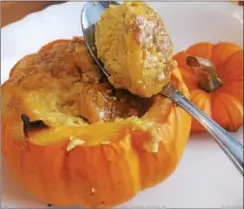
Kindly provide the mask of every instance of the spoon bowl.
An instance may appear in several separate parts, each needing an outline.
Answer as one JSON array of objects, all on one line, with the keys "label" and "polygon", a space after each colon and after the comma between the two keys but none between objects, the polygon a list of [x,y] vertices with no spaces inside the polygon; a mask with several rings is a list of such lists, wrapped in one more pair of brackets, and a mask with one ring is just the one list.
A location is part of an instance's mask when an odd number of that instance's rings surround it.
[{"label": "spoon bowl", "polygon": [[[180,92],[172,85],[170,83],[164,87],[160,93],[161,94],[170,99],[177,104],[187,112],[201,124],[213,137],[235,166],[240,172],[243,176],[243,148],[242,144],[229,133],[225,130],[209,117],[202,111],[191,102]],[[105,69],[103,64],[97,57],[95,41],[95,25],[99,20],[103,11],[111,5],[118,5],[118,3],[113,1],[100,1],[98,2],[88,2],[84,7],[81,14],[81,24],[84,38],[88,49],[95,62],[98,66],[103,74],[107,77],[110,76]]]},{"label": "spoon bowl", "polygon": [[104,68],[104,66],[102,62],[97,58],[97,54],[95,42],[95,28],[97,21],[99,21],[101,15],[105,9],[109,7],[109,5],[119,5],[119,3],[112,1],[101,1],[97,2],[89,2],[84,5],[81,15],[81,25],[83,33],[84,38],[86,43],[86,45],[91,55],[98,66],[105,76],[108,78],[109,74]]}]

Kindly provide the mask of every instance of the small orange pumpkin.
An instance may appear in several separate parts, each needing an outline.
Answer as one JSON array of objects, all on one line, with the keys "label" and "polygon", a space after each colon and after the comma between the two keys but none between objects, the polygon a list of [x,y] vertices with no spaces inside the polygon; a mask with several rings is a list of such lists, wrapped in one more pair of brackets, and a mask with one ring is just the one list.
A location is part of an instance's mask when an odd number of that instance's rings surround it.
[{"label": "small orange pumpkin", "polygon": [[[239,127],[243,124],[243,50],[237,45],[232,43],[224,42],[216,44],[207,43],[207,41],[190,46],[187,50],[180,52],[173,57],[178,62],[178,66],[183,75],[183,79],[190,90],[191,98],[192,102],[205,112],[225,129],[232,132],[237,131]],[[193,58],[196,61],[203,58],[212,63],[211,67],[207,66],[203,66],[196,71],[194,71],[194,66],[191,66],[189,58]],[[197,121],[193,119],[191,132],[202,132],[206,130]]]},{"label": "small orange pumpkin", "polygon": [[[17,63],[11,72],[9,80],[2,85],[2,109],[1,113],[2,125],[2,153],[10,169],[18,181],[39,200],[59,206],[79,205],[93,208],[98,207],[105,208],[117,205],[130,199],[140,191],[157,184],[167,178],[175,169],[181,157],[190,132],[191,118],[187,113],[168,99],[157,95],[149,110],[141,117],[131,117],[108,122],[98,122],[90,124],[77,124],[69,114],[64,114],[56,110],[54,103],[57,98],[57,82],[66,86],[59,96],[65,95],[72,88],[68,82],[71,78],[73,87],[78,84],[81,75],[78,71],[88,72],[93,71],[96,67],[88,53],[83,40],[78,39],[74,41],[63,40],[50,43],[42,48],[38,53],[27,56]],[[185,96],[189,97],[189,92],[183,81],[179,69],[174,69],[171,78]],[[158,145],[158,150],[151,150],[145,149],[145,145],[149,145],[151,142]],[[152,136],[155,141],[148,141]],[[83,105],[88,101],[83,100]],[[74,104],[70,100],[68,104]]]}]

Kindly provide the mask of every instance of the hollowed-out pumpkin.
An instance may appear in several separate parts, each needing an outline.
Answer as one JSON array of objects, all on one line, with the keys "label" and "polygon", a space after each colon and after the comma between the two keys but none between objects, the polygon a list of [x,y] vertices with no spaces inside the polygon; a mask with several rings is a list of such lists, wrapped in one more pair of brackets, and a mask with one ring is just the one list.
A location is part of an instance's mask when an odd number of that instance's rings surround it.
[{"label": "hollowed-out pumpkin", "polygon": [[[232,43],[224,42],[214,44],[203,42],[191,46],[187,50],[180,52],[173,57],[177,61],[184,80],[190,91],[192,102],[195,104],[224,128],[229,131],[237,131],[239,127],[243,124],[243,50],[237,45]],[[205,130],[197,121],[193,119],[192,124],[192,132],[202,132]],[[210,60],[211,66],[208,66],[203,63]]]},{"label": "hollowed-out pumpkin", "polygon": [[[11,72],[9,80],[2,85],[2,109],[1,113],[2,125],[2,153],[10,169],[20,184],[40,200],[55,205],[80,205],[90,207],[107,207],[117,205],[130,199],[140,191],[158,184],[168,177],[175,169],[182,155],[190,130],[191,118],[185,111],[162,96],[155,96],[149,99],[140,98],[121,90],[115,90],[104,81],[88,53],[82,38],[75,38],[71,40],[60,40],[50,43],[42,48],[39,52],[25,57],[16,64]],[[188,90],[183,81],[179,70],[174,68],[171,79],[178,88],[188,97]]]}]

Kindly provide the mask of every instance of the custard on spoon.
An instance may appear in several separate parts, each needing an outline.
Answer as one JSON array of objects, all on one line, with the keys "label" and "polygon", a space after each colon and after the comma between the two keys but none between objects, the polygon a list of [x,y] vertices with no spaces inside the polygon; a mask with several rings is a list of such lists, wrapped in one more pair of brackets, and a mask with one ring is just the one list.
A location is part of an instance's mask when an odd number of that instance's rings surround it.
[{"label": "custard on spoon", "polygon": [[97,56],[103,63],[105,68],[109,75],[108,79],[115,88],[121,88],[126,89],[133,93],[142,97],[149,97],[160,92],[170,79],[170,74],[174,61],[172,60],[173,46],[165,27],[159,15],[151,8],[146,4],[142,2],[126,2],[120,5],[110,5],[110,7],[103,12],[100,20],[96,23],[95,38],[95,42],[97,50]]}]

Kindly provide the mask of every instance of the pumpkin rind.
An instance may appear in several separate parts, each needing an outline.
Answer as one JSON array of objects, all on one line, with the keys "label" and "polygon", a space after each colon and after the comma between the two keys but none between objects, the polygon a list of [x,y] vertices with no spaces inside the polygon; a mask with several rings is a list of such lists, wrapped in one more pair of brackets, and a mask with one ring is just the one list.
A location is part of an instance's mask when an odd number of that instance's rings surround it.
[{"label": "pumpkin rind", "polygon": [[[178,53],[173,57],[178,63],[179,68],[182,74],[184,82],[186,83],[191,95],[192,102],[205,112],[224,128],[229,131],[237,131],[243,123],[243,50],[237,45],[232,43],[224,42],[213,44],[206,42],[191,45],[187,50]],[[192,69],[187,65],[186,60],[188,56],[196,56],[208,59],[213,63],[219,76],[223,82],[223,85],[219,88],[209,93],[199,87],[197,78]],[[191,132],[205,132],[205,129],[193,118]]]},{"label": "pumpkin rind", "polygon": [[[35,113],[32,111],[30,103],[23,103],[24,94],[19,89],[12,90],[11,82],[7,81],[2,85],[2,111],[1,115],[2,123],[2,152],[7,164],[19,183],[41,201],[58,206],[80,205],[88,207],[111,207],[122,203],[130,199],[140,191],[153,186],[165,180],[175,169],[181,157],[190,132],[191,118],[185,111],[165,98],[159,98],[141,120],[158,125],[157,134],[159,147],[157,152],[149,152],[144,149],[144,144],[148,139],[151,132],[139,128],[134,123],[137,119],[129,118],[114,122],[105,123],[101,122],[86,126],[73,128],[61,127],[46,129],[37,134],[33,133],[27,140],[23,132],[23,125],[20,116],[23,113],[27,114],[32,120],[37,119]],[[178,87],[188,98],[190,96],[187,88],[183,82],[181,75],[178,69],[174,69],[172,76],[173,80],[177,81]],[[92,139],[95,144],[87,145],[82,143],[69,149],[66,149],[75,137],[86,140]],[[47,50],[55,44],[63,42],[56,41],[45,46],[42,50]],[[98,137],[106,137],[106,141],[104,141],[94,140]],[[14,72],[15,66],[10,75],[14,76]],[[11,104],[11,111],[7,110]],[[69,135],[62,135],[65,131]],[[11,98],[10,94],[15,96]]]}]

